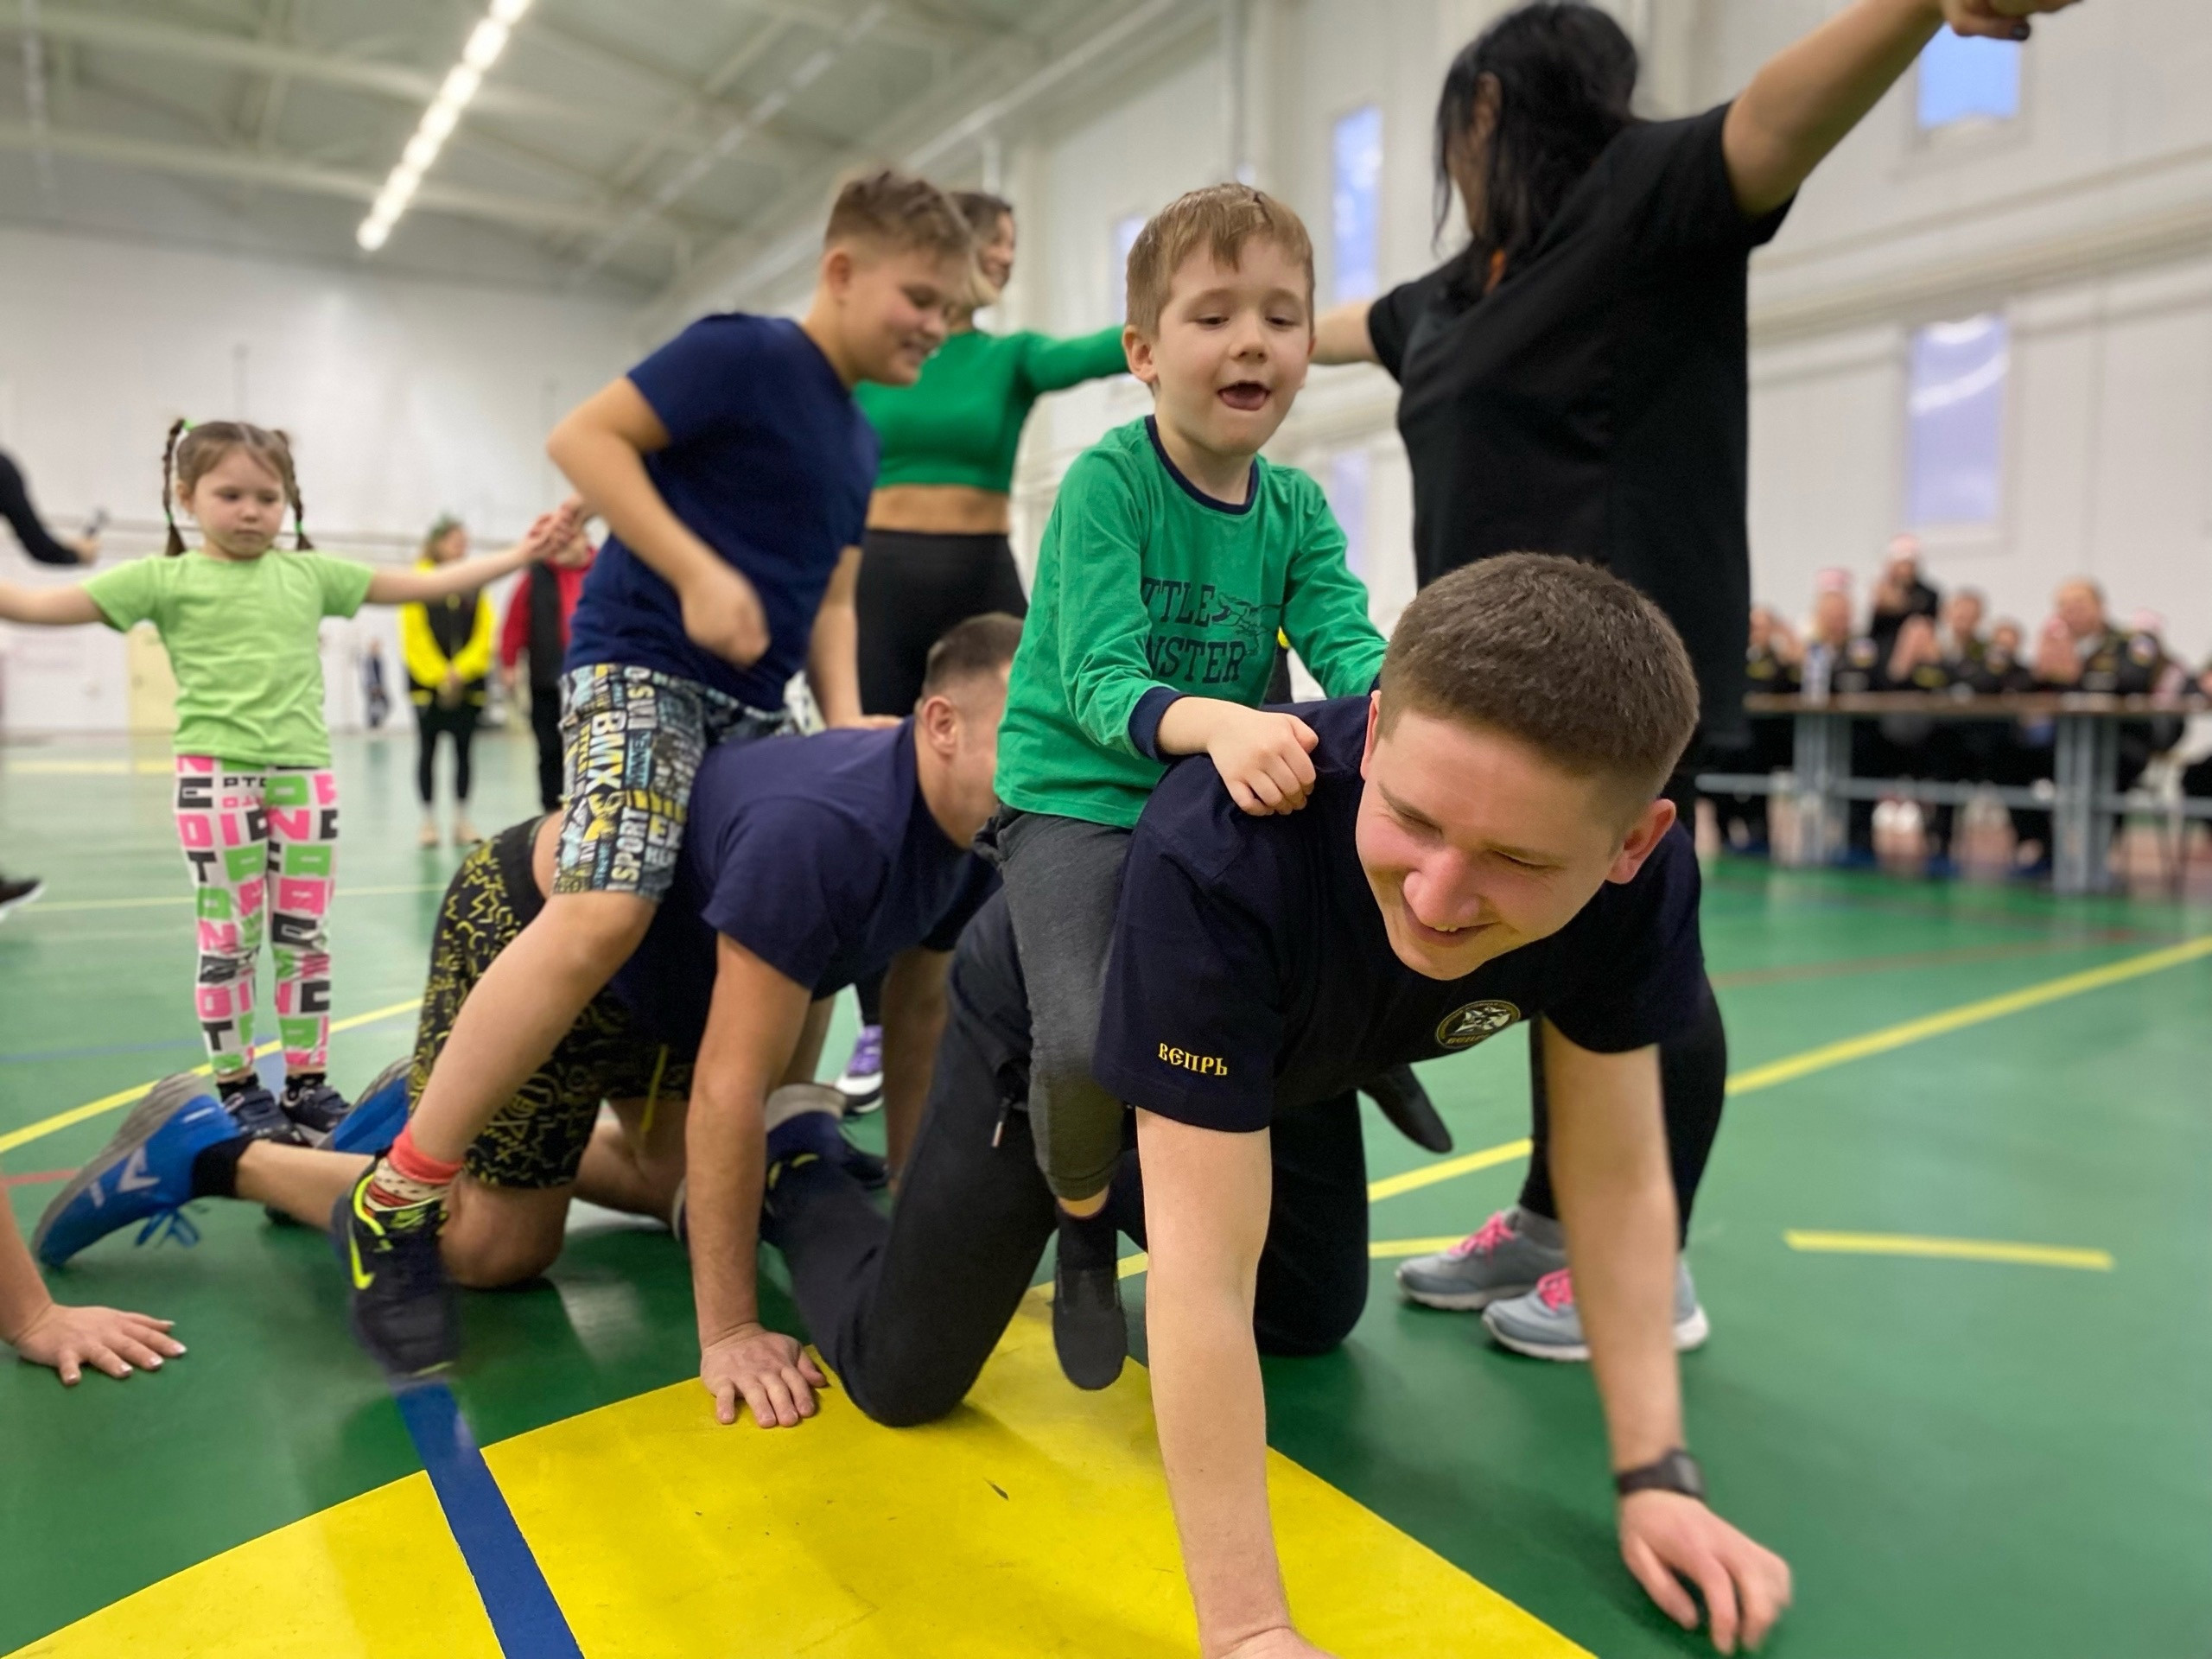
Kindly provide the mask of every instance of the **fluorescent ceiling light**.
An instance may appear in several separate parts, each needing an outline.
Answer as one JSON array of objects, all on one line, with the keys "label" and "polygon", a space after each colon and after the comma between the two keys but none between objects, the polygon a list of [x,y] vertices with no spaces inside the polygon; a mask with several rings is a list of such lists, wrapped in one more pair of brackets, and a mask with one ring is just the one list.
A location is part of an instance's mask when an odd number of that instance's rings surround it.
[{"label": "fluorescent ceiling light", "polygon": [[356,241],[364,252],[373,253],[383,246],[469,104],[480,87],[484,74],[499,59],[509,41],[513,26],[528,10],[532,0],[493,0],[486,15],[475,25],[464,47],[461,60],[449,71],[372,207],[372,211],[357,229]]}]

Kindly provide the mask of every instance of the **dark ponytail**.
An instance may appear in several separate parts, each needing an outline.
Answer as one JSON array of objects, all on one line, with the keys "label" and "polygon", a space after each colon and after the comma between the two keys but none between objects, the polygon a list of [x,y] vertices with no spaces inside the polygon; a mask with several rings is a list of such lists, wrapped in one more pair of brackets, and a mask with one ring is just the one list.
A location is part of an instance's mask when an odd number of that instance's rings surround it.
[{"label": "dark ponytail", "polygon": [[295,514],[296,550],[313,550],[313,545],[304,529],[304,512],[303,498],[297,479],[288,433],[279,429],[271,430],[281,478]]},{"label": "dark ponytail", "polygon": [[1440,237],[1449,219],[1457,165],[1473,127],[1484,79],[1497,85],[1497,113],[1484,158],[1483,204],[1469,245],[1453,263],[1451,285],[1470,297],[1481,294],[1494,267],[1509,267],[1535,247],[1568,195],[1608,144],[1635,120],[1630,106],[1639,69],[1635,47],[1611,16],[1581,0],[1536,0],[1499,18],[1456,55],[1446,76],[1434,125],[1435,229]]},{"label": "dark ponytail", "polygon": [[165,556],[177,556],[186,551],[186,544],[175,522],[173,483],[175,454],[180,438],[190,423],[181,416],[170,426],[166,439],[162,463],[162,505],[167,528],[167,536],[164,550]]}]

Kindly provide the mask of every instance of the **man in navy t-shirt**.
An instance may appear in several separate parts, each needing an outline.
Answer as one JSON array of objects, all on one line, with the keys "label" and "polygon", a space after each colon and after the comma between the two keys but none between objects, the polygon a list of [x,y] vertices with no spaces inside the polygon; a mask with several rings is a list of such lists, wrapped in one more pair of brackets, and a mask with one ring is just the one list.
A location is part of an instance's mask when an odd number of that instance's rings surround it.
[{"label": "man in navy t-shirt", "polygon": [[[1291,1625],[1268,1522],[1260,1353],[1325,1352],[1351,1332],[1368,1292],[1367,1198],[1355,1089],[1383,1065],[1452,1053],[1539,1015],[1554,1129],[1551,1158],[1611,1440],[1624,1557],[1647,1583],[1680,1572],[1761,1630],[1789,1597],[1786,1566],[1708,1510],[1683,1432],[1672,1334],[1676,1219],[1662,1123],[1657,1047],[1698,1015],[1703,982],[1695,857],[1661,790],[1696,722],[1696,683],[1682,644],[1649,601],[1600,569],[1523,554],[1478,563],[1433,583],[1401,619],[1376,696],[1301,709],[1319,738],[1310,802],[1298,813],[1257,818],[1235,811],[1203,758],[1173,769],[1155,791],[1130,844],[1104,995],[1095,1075],[1135,1108],[1135,1145],[1113,1192],[1117,1221],[1150,1252],[1147,1312],[1154,1404],[1205,1648],[1313,1655]],[[771,1133],[766,1235],[784,1250],[807,1325],[857,1404],[884,1422],[917,1423],[949,1411],[972,1382],[1026,1291],[1053,1219],[1021,1110],[1029,1034],[1020,970],[1001,903],[989,904],[961,943],[927,1117],[887,1224],[830,1155],[834,1119],[802,1113]]]},{"label": "man in navy t-shirt", "polygon": [[[685,1217],[701,1322],[703,1376],[728,1422],[741,1396],[766,1424],[798,1422],[819,1379],[791,1338],[763,1330],[756,1319],[754,1262],[766,1126],[798,1100],[836,1103],[836,1090],[810,1084],[832,995],[864,976],[885,977],[887,1120],[894,1165],[913,1136],[944,1019],[949,951],[997,879],[969,844],[993,810],[996,736],[1020,623],[1000,613],[959,623],[931,651],[916,714],[896,724],[716,749],[702,763],[677,884],[639,950],[470,1145],[441,1251],[451,1281],[480,1287],[513,1283],[545,1271],[559,1255],[571,1200],[666,1218],[688,1178]],[[55,1265],[109,1233],[199,1197],[241,1197],[321,1226],[378,1149],[391,1141],[485,969],[535,915],[551,884],[557,817],[505,830],[463,861],[440,908],[414,1057],[388,1070],[322,1149],[248,1140],[183,1077],[155,1091],[169,1108],[156,1123],[141,1113],[60,1196],[40,1227],[39,1247]],[[599,1124],[602,1101],[613,1105],[620,1128]]]}]

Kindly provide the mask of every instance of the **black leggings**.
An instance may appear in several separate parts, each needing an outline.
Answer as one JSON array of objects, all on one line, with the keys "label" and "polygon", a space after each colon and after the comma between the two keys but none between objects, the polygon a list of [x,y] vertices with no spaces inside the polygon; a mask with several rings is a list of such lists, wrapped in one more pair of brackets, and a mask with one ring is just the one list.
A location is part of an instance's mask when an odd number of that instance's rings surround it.
[{"label": "black leggings", "polygon": [[948,628],[989,611],[1024,616],[1028,609],[1009,543],[1005,535],[950,535],[870,529],[866,531],[856,595],[860,692],[864,713],[902,716],[912,713],[919,697],[928,652]]},{"label": "black leggings", "polygon": [[[995,611],[1024,618],[1028,607],[1007,537],[999,534],[944,534],[871,528],[866,531],[856,597],[860,693],[864,713],[902,717],[912,713],[919,699],[929,651],[948,629],[969,618]],[[864,1025],[880,1025],[882,979],[876,975],[855,985]]]},{"label": "black leggings", "polygon": [[[1726,1030],[1708,979],[1703,989],[1703,1011],[1697,1024],[1681,1037],[1659,1046],[1665,1128],[1681,1239],[1686,1240],[1695,1198],[1719,1127],[1726,1096],[1727,1051]],[[1548,1115],[1541,1057],[1541,1032],[1532,1029],[1529,1039],[1534,1147],[1519,1201],[1522,1207],[1555,1220],[1558,1213],[1548,1165]],[[1699,745],[1696,741],[1665,790],[1687,824],[1694,825],[1694,778]]]},{"label": "black leggings", "polygon": [[[964,935],[951,971],[950,1020],[937,1057],[928,1105],[888,1221],[843,1168],[818,1160],[781,1168],[764,1220],[764,1235],[785,1255],[796,1300],[809,1331],[857,1405],[874,1421],[900,1427],[942,1417],[963,1398],[1016,1312],[1055,1226],[1053,1199],[1037,1166],[1026,1112],[1027,1013],[1002,896],[987,904]],[[1370,1280],[1365,1169],[1357,1099],[1350,1094],[1278,1116],[1272,1128],[1274,1198],[1258,1274],[1254,1329],[1262,1352],[1297,1357],[1326,1352],[1342,1343],[1363,1311]],[[1141,1177],[1134,1148],[1126,1153],[1109,1203],[1118,1226],[1141,1246],[1145,1241]]]},{"label": "black leggings", "polygon": [[435,804],[435,765],[438,738],[442,733],[452,737],[454,752],[454,785],[456,804],[466,804],[470,796],[472,782],[472,748],[480,710],[466,698],[457,708],[443,708],[434,697],[428,704],[417,704],[418,742],[417,784],[420,799],[426,807]]},{"label": "black leggings", "polygon": [[559,810],[563,804],[564,775],[564,747],[561,728],[561,694],[558,685],[532,686],[531,695],[531,720],[537,747],[539,788],[542,809],[549,812]]}]

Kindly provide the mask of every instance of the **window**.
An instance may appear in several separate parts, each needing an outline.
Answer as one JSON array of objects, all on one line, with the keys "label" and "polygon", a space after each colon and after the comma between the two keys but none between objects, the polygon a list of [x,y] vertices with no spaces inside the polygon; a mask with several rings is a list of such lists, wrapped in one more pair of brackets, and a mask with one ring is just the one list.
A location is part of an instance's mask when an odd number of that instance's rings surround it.
[{"label": "window", "polygon": [[1128,253],[1147,222],[1146,216],[1140,213],[1120,217],[1112,226],[1112,264],[1107,290],[1113,302],[1109,321],[1126,321],[1128,307],[1127,271]]},{"label": "window", "polygon": [[1923,132],[1963,124],[2008,121],[2018,115],[2020,47],[2013,41],[1958,36],[1947,27],[1939,31],[1920,56],[1917,78],[1917,121]]},{"label": "window", "polygon": [[1332,510],[1345,536],[1347,563],[1354,574],[1365,577],[1370,467],[1370,454],[1364,446],[1339,452],[1331,458],[1325,492]]},{"label": "window", "polygon": [[2001,316],[1992,314],[1961,321],[1930,325],[1914,333],[1910,356],[1908,486],[1910,522],[1916,527],[1987,527],[1997,524],[2001,495],[2003,416],[2009,359],[2009,327]]},{"label": "window", "polygon": [[1333,298],[1337,302],[1372,298],[1379,290],[1379,199],[1382,157],[1382,117],[1379,106],[1370,104],[1337,120],[1332,133],[1332,206]]}]

